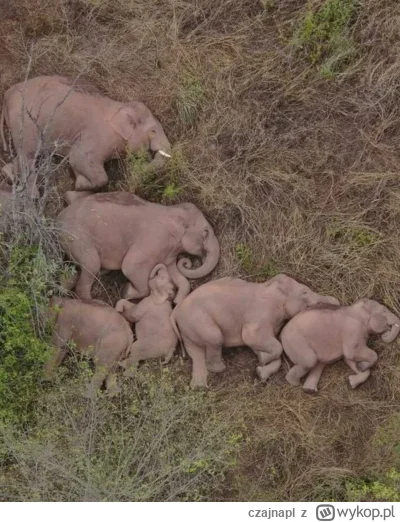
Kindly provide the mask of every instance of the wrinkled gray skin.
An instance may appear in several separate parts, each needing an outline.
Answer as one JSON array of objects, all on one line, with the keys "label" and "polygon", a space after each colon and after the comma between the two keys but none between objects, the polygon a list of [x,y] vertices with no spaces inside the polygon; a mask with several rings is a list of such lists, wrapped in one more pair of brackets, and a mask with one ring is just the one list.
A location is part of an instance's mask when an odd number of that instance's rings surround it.
[{"label": "wrinkled gray skin", "polygon": [[247,282],[239,279],[225,278],[207,283],[197,288],[172,312],[171,321],[192,360],[192,377],[191,386],[195,388],[207,386],[207,372],[221,372],[226,368],[222,358],[222,347],[249,346],[258,357],[260,365],[256,370],[263,381],[277,371],[281,364],[282,347],[277,337],[284,321],[292,317],[311,306],[322,304],[340,304],[335,298],[314,293],[310,288],[297,282],[283,273],[262,284]]},{"label": "wrinkled gray skin", "polygon": [[50,300],[50,308],[49,315],[55,319],[55,326],[52,339],[54,350],[53,356],[46,365],[44,375],[45,380],[52,380],[55,370],[62,362],[68,351],[68,343],[73,342],[78,350],[91,356],[95,362],[96,370],[85,394],[89,398],[94,398],[105,380],[108,394],[112,397],[121,391],[117,384],[115,372],[119,361],[126,357],[133,343],[133,334],[129,323],[113,308],[100,301],[94,300],[86,302],[72,299],[55,297]]},{"label": "wrinkled gray skin", "polygon": [[158,264],[152,271],[149,282],[150,290],[150,295],[142,300],[138,304],[134,304],[127,300],[123,299],[117,302],[115,309],[122,314],[124,318],[131,323],[135,323],[135,332],[136,340],[133,344],[129,356],[121,365],[126,369],[125,376],[133,376],[137,365],[140,361],[155,358],[164,358],[163,364],[167,364],[171,359],[176,347],[178,340],[170,321],[172,310],[171,300],[175,297],[175,288],[164,264]]},{"label": "wrinkled gray skin", "polygon": [[348,376],[350,384],[353,389],[366,381],[370,374],[370,369],[377,361],[378,355],[367,346],[368,337],[372,334],[382,334],[382,340],[387,343],[391,342],[398,336],[400,329],[400,319],[382,305],[375,301],[366,299],[362,299],[351,306],[306,311],[297,315],[282,329],[281,340],[284,351],[294,363],[286,378],[291,385],[298,386],[302,377],[307,376],[303,387],[306,392],[317,392],[317,386],[325,365],[343,358],[348,365],[356,374]]},{"label": "wrinkled gray skin", "polygon": [[[173,282],[178,290],[175,302],[180,302],[190,291],[190,284],[186,278],[198,279],[210,273],[215,267],[219,259],[220,250],[218,241],[211,226],[200,211],[191,202],[169,206],[148,202],[128,192],[119,192],[92,194],[69,192],[65,198],[72,203],[58,215],[62,247],[71,259],[80,265],[81,272],[74,290],[80,299],[90,299],[91,287],[100,270],[121,270],[129,281],[124,294],[125,299],[140,299],[149,295],[149,277],[155,265],[162,263],[166,265]],[[190,260],[180,259],[177,263],[177,258],[180,253],[188,253],[202,258],[203,264],[198,268],[192,270]]]},{"label": "wrinkled gray skin", "polygon": [[38,152],[56,150],[56,155],[67,156],[76,177],[75,190],[96,190],[107,184],[108,178],[104,168],[104,162],[121,155],[129,149],[135,152],[142,151],[156,153],[150,168],[159,168],[171,151],[170,144],[161,125],[142,102],[121,103],[104,96],[97,91],[67,78],[58,76],[41,76],[18,84],[7,90],[4,97],[3,110],[0,120],[0,128],[4,149],[8,150],[4,135],[4,120],[10,130],[14,148],[17,154],[10,170],[10,164],[3,169],[7,175],[29,172],[27,184],[30,196],[37,197],[36,176],[33,168]]}]

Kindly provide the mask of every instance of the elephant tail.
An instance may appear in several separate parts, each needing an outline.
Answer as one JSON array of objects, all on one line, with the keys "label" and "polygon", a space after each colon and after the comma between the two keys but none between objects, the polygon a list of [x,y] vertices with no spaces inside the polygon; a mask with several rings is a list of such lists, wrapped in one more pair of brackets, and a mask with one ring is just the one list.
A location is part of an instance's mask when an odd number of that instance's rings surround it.
[{"label": "elephant tail", "polygon": [[187,355],[182,337],[177,324],[175,320],[174,313],[176,309],[174,309],[174,310],[170,316],[170,319],[171,325],[179,341],[179,343],[181,350],[181,355],[183,359],[187,359]]},{"label": "elephant tail", "polygon": [[4,130],[5,112],[5,107],[3,103],[2,111],[0,117],[0,134],[3,148],[4,152],[8,152],[8,149],[4,134]]}]

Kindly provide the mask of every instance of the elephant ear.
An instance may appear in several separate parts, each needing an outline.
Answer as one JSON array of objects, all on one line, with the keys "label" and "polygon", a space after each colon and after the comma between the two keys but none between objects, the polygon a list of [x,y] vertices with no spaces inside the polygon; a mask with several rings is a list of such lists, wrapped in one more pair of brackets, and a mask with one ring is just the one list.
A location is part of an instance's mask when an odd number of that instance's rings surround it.
[{"label": "elephant ear", "polygon": [[149,279],[150,279],[149,283],[151,290],[151,294],[153,301],[157,304],[161,304],[165,302],[169,299],[169,295],[163,287],[163,283],[162,278],[169,279],[168,270],[164,264],[157,264],[153,269],[150,275]]},{"label": "elephant ear", "polygon": [[293,279],[288,276],[284,274],[278,274],[265,282],[264,285],[266,287],[275,286],[283,295],[287,297],[291,292],[293,284]]},{"label": "elephant ear", "polygon": [[125,141],[129,141],[137,126],[141,123],[140,116],[133,107],[121,107],[108,121],[111,126],[115,132],[121,136]]},{"label": "elephant ear", "polygon": [[160,222],[165,225],[167,229],[170,234],[171,247],[175,246],[180,243],[189,225],[185,210],[181,208],[177,205],[171,207],[167,207],[165,214]]}]

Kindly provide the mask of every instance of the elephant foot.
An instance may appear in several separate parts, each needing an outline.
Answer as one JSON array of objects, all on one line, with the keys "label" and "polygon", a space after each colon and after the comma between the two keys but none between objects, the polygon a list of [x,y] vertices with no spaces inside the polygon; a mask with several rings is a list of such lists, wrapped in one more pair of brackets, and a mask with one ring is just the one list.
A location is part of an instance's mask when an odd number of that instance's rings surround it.
[{"label": "elephant foot", "polygon": [[8,163],[10,164],[6,164],[1,170],[2,173],[12,182],[14,182],[14,175],[12,165],[12,163]]},{"label": "elephant foot", "polygon": [[367,370],[362,373],[350,375],[349,378],[349,382],[352,389],[353,389],[357,388],[360,384],[364,383],[368,378],[370,374],[370,370]]},{"label": "elephant foot", "polygon": [[318,390],[317,386],[303,386],[304,393],[305,392],[309,394],[315,394],[319,391]]},{"label": "elephant foot", "polygon": [[363,372],[371,368],[373,365],[372,363],[365,361],[361,361],[363,362],[358,362],[356,365],[359,371],[362,372]]},{"label": "elephant foot", "polygon": [[302,383],[301,382],[299,378],[295,376],[290,374],[290,370],[289,373],[285,376],[286,380],[290,385],[294,386],[298,386]]},{"label": "elephant foot", "polygon": [[223,372],[226,368],[226,364],[220,359],[221,360],[211,361],[206,363],[207,367],[208,370],[213,373],[218,373]]},{"label": "elephant foot", "polygon": [[205,380],[192,378],[190,385],[190,388],[193,390],[203,390],[208,389],[207,381]]},{"label": "elephant foot", "polygon": [[258,366],[256,369],[256,373],[258,377],[261,382],[266,382],[271,376],[273,372],[269,371],[265,366]]}]

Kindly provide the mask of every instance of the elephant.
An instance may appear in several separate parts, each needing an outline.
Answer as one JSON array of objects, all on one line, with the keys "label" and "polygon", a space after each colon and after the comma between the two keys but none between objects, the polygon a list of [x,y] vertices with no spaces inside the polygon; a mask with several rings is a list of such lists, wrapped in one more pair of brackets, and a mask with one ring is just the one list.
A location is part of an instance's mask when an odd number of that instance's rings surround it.
[{"label": "elephant", "polygon": [[178,340],[170,321],[170,316],[172,312],[172,305],[171,301],[175,296],[174,286],[165,265],[158,263],[151,272],[149,281],[150,295],[136,304],[124,299],[118,301],[115,308],[129,323],[135,323],[135,333],[136,339],[131,348],[129,357],[119,365],[126,368],[125,376],[132,377],[138,362],[142,360],[165,357],[163,364],[167,364],[171,359],[175,350]]},{"label": "elephant", "polygon": [[133,334],[129,323],[112,307],[98,300],[82,301],[69,298],[54,297],[50,299],[49,312],[49,317],[55,321],[55,325],[52,338],[53,354],[45,366],[44,375],[44,380],[52,380],[55,370],[62,362],[68,351],[68,343],[74,342],[78,350],[91,356],[95,363],[95,372],[84,397],[94,398],[105,380],[108,394],[113,396],[119,393],[120,389],[117,383],[115,371],[119,362],[127,356],[133,344]]},{"label": "elephant", "polygon": [[[71,259],[81,266],[81,272],[75,287],[75,292],[80,299],[91,299],[91,286],[101,270],[121,270],[128,280],[123,296],[127,299],[140,299],[149,295],[149,276],[155,266],[160,263],[165,264],[174,284],[178,290],[174,302],[179,303],[190,291],[190,284],[187,278],[198,279],[212,272],[218,262],[220,251],[219,243],[211,226],[200,211],[192,203],[184,203],[168,206],[146,201],[128,192],[113,192],[81,195],[71,190],[65,197],[72,203],[58,214],[58,222],[61,233],[61,246]],[[186,253],[203,258],[203,265],[193,269],[190,259],[182,258],[177,262],[178,254]]]},{"label": "elephant", "polygon": [[76,178],[75,190],[97,190],[107,184],[108,178],[103,164],[110,159],[118,157],[128,149],[134,152],[151,151],[155,156],[148,168],[155,169],[163,164],[166,157],[170,157],[171,147],[160,123],[143,103],[136,101],[124,103],[112,100],[78,81],[59,76],[40,76],[15,85],[6,91],[0,121],[0,131],[4,150],[8,151],[4,133],[4,121],[10,129],[14,148],[17,154],[15,160],[2,169],[6,174],[11,175],[26,173],[28,193],[33,197],[39,197],[36,185],[37,174],[34,169],[35,159],[42,150],[51,150],[58,155],[67,157]]},{"label": "elephant", "polygon": [[221,372],[226,368],[222,358],[222,347],[249,346],[257,356],[260,366],[256,369],[259,376],[263,382],[280,368],[281,362],[282,347],[277,337],[284,321],[313,305],[324,304],[339,304],[338,300],[332,297],[319,295],[306,286],[284,274],[280,274],[264,283],[255,283],[233,278],[224,278],[209,282],[197,288],[176,307],[171,316],[171,322],[192,360],[192,373],[191,388],[207,388],[207,372]]},{"label": "elephant", "polygon": [[378,358],[377,354],[367,346],[368,337],[372,334],[382,334],[382,340],[387,343],[393,342],[400,332],[400,319],[385,307],[376,301],[367,299],[362,299],[350,306],[332,307],[322,309],[305,311],[297,315],[284,327],[281,333],[281,341],[284,351],[295,365],[287,372],[286,379],[291,385],[298,386],[302,377],[307,376],[303,387],[306,392],[314,393],[318,391],[317,386],[325,366],[330,363],[343,358],[354,373],[349,376],[350,385],[353,389],[366,381],[370,374],[370,370],[375,364]]}]

